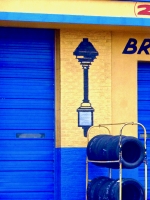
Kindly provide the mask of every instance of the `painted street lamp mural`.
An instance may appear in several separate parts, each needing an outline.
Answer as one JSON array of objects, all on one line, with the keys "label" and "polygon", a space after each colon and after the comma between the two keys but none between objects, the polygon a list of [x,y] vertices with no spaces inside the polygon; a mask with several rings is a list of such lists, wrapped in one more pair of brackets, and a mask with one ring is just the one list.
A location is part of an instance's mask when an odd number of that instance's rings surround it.
[{"label": "painted street lamp mural", "polygon": [[78,127],[82,127],[84,132],[84,137],[87,137],[87,132],[89,128],[93,125],[93,115],[94,109],[91,104],[89,100],[89,82],[88,71],[92,62],[95,60],[97,55],[98,57],[98,53],[94,47],[91,42],[88,41],[88,38],[83,38],[83,40],[75,50],[73,53],[76,57],[82,66],[83,72],[83,95],[84,97],[82,102],[80,106],[77,110],[78,114]]}]

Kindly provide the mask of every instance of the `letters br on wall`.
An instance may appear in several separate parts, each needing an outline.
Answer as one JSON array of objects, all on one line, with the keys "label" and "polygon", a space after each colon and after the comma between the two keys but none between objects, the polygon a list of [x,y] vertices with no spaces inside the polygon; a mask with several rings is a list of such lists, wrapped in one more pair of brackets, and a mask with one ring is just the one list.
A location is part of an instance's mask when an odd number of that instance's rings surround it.
[{"label": "letters br on wall", "polygon": [[141,54],[143,52],[146,54],[150,54],[150,40],[149,38],[145,38],[141,44],[139,48],[137,46],[138,42],[136,38],[129,38],[129,39],[122,53],[123,54],[136,54],[134,53],[139,54]]}]

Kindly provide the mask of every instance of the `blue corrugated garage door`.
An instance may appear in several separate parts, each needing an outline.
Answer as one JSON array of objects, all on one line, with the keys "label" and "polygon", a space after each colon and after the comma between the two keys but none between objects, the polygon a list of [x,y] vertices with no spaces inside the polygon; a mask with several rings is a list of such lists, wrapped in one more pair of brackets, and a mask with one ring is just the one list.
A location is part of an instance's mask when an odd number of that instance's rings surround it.
[{"label": "blue corrugated garage door", "polygon": [[0,28],[0,199],[40,199],[45,200],[47,199],[54,200],[54,30],[38,29],[8,28]]},{"label": "blue corrugated garage door", "polygon": [[[139,62],[138,65],[138,121],[143,124],[146,128],[148,136],[150,135],[150,62]],[[144,185],[144,165],[141,165],[139,168],[139,178],[140,182]],[[150,154],[150,138],[148,138],[147,141],[147,146],[148,164],[148,168],[149,170],[150,162],[149,156]],[[148,200],[150,200],[150,171],[148,171]],[[143,129],[141,128],[139,128],[139,140],[140,138],[143,142]]]}]

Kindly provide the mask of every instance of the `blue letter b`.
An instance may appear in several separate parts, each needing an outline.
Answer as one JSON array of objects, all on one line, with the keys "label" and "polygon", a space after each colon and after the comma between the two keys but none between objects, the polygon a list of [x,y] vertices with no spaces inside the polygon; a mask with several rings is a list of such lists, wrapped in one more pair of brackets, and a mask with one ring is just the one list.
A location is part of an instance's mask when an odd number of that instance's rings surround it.
[{"label": "blue letter b", "polygon": [[122,53],[125,54],[134,54],[137,50],[137,45],[136,47],[137,41],[137,40],[133,38],[130,38],[127,43]]}]

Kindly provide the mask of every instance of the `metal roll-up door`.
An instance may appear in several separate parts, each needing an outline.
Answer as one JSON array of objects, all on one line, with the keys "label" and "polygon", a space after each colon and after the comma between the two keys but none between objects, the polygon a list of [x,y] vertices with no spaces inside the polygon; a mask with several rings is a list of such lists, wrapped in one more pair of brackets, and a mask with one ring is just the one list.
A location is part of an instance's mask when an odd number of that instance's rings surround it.
[{"label": "metal roll-up door", "polygon": [[54,48],[54,30],[19,28],[0,28],[0,199],[9,199],[13,200],[22,199],[40,199],[45,200],[47,199],[54,200]]},{"label": "metal roll-up door", "polygon": [[[150,62],[138,62],[138,121],[144,125],[147,131],[147,148],[148,162],[148,167],[149,165],[150,163],[150,156],[149,158],[150,152]],[[139,167],[138,172],[139,176],[139,180],[143,185],[144,187],[144,180],[145,182],[144,175],[144,164],[143,164]],[[143,139],[143,129],[140,127],[139,126],[138,135],[139,139],[144,142]],[[150,171],[149,167],[148,168],[148,197],[150,197]]]}]

